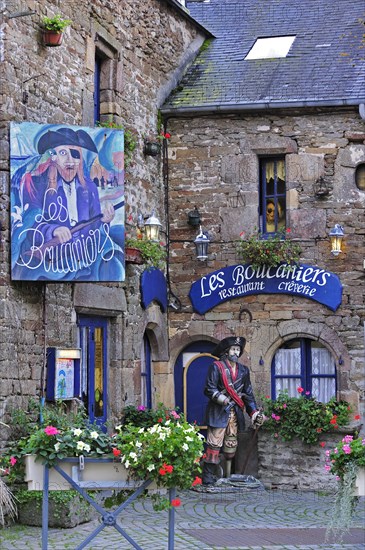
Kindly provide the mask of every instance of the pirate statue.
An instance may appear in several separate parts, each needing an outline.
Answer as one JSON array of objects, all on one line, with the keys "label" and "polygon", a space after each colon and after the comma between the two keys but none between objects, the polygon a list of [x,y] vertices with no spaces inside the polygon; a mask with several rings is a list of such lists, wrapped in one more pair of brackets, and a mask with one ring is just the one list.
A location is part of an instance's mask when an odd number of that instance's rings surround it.
[{"label": "pirate statue", "polygon": [[235,455],[237,447],[237,433],[244,430],[245,423],[244,414],[245,409],[250,417],[254,428],[261,426],[265,418],[256,405],[250,379],[249,368],[237,362],[243,351],[246,340],[242,337],[230,337],[223,339],[211,353],[221,360],[214,361],[209,368],[205,385],[204,394],[210,399],[206,410],[207,438],[207,447],[203,467],[203,485],[212,485],[217,481],[216,466],[219,462],[219,454],[222,447],[224,455],[227,461],[227,477],[229,477],[231,462]]}]

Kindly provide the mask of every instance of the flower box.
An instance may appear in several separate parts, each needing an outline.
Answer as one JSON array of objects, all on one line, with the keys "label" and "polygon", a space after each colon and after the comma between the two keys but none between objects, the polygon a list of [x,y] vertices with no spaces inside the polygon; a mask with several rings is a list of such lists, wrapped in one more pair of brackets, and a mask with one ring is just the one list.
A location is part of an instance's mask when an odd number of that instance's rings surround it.
[{"label": "flower box", "polygon": [[[78,458],[68,458],[57,464],[63,470],[82,488],[99,490],[100,489],[118,488],[126,490],[134,489],[140,486],[144,482],[141,480],[134,480],[130,478],[130,474],[123,464],[114,461],[108,458],[84,458],[82,467]],[[36,462],[36,455],[26,455],[25,462],[26,469],[25,480],[28,484],[28,490],[43,490],[44,465],[40,461]],[[68,490],[73,488],[70,484],[55,468],[50,468],[49,473],[49,490]],[[156,490],[157,486],[154,481],[148,488],[148,490]]]},{"label": "flower box", "polygon": [[361,466],[358,470],[354,489],[354,496],[365,496],[365,468]]},{"label": "flower box", "polygon": [[[43,483],[44,467],[41,461],[36,461],[36,455],[25,455],[25,481],[28,485],[28,490],[43,490]],[[70,484],[52,467],[49,472],[49,486],[50,490],[67,490],[71,489]],[[72,476],[72,463],[64,463],[63,468],[68,475]]]}]

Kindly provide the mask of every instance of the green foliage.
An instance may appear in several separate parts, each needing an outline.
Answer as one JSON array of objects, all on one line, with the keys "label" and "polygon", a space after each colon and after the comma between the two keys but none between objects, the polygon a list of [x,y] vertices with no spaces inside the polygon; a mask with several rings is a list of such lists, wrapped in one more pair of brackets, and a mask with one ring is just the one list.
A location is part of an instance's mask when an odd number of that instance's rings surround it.
[{"label": "green foliage", "polygon": [[141,251],[142,259],[147,265],[147,267],[154,267],[158,269],[163,268],[166,260],[166,251],[164,247],[161,243],[150,241],[146,239],[127,238],[125,242],[125,246],[128,247],[135,248]]},{"label": "green foliage", "polygon": [[344,401],[337,402],[333,398],[327,403],[322,403],[317,401],[313,398],[302,395],[303,389],[298,387],[299,397],[289,397],[287,391],[281,392],[276,400],[272,400],[268,397],[263,397],[264,414],[268,419],[264,425],[275,437],[280,437],[287,442],[296,437],[308,444],[313,444],[317,442],[321,434],[338,428],[347,424],[349,420],[350,408],[349,404]]},{"label": "green foliage", "polygon": [[[76,508],[79,515],[85,513],[90,507],[89,503],[75,490],[53,490],[49,492],[49,505],[53,505],[52,510],[53,517],[60,519],[64,517],[70,517],[72,513],[71,505],[73,504]],[[41,510],[43,498],[43,492],[33,490],[21,489],[16,492],[16,499],[19,505],[30,503],[34,509]]]},{"label": "green foliage", "polygon": [[178,421],[180,417],[179,413],[166,407],[161,403],[159,403],[157,409],[152,409],[142,406],[135,407],[131,405],[124,408],[122,422],[123,426],[130,424],[139,427],[148,428],[162,421],[170,420],[174,422]]},{"label": "green foliage", "polygon": [[358,468],[355,462],[348,462],[345,467],[340,478],[338,488],[336,492],[334,506],[330,517],[326,534],[326,538],[325,542],[328,542],[329,537],[332,535],[337,544],[342,544],[344,534],[348,532],[352,524],[352,518],[358,499],[353,493]]},{"label": "green foliage", "polygon": [[292,266],[298,263],[302,252],[300,245],[286,236],[291,232],[289,228],[279,231],[273,236],[264,237],[255,227],[255,231],[245,239],[242,232],[241,239],[237,244],[237,255],[246,263],[250,263],[254,269],[264,266],[271,267],[275,267],[281,263],[285,263]]},{"label": "green foliage", "polygon": [[119,130],[123,130],[124,134],[124,165],[126,169],[131,163],[133,159],[133,154],[136,148],[137,144],[137,140],[136,133],[131,130],[125,128],[123,124],[114,123],[111,118],[106,122],[96,122],[96,127],[101,127]]},{"label": "green foliage", "polygon": [[[107,435],[96,425],[90,424],[83,410],[76,413],[68,413],[64,403],[60,402],[55,405],[48,405],[42,409],[43,421],[41,425],[38,417],[39,411],[24,415],[27,421],[21,437],[12,441],[6,453],[0,457],[0,465],[11,482],[24,480],[24,469],[23,458],[25,454],[36,454],[39,460],[52,466],[58,460],[70,456],[77,456],[84,455],[90,457],[100,456],[110,451],[110,441]],[[13,417],[17,423],[22,416],[19,411],[13,411]]]},{"label": "green foliage", "polygon": [[[203,452],[203,437],[198,431],[197,426],[187,423],[182,414],[172,420],[160,417],[158,423],[146,428],[130,424],[116,427],[118,433],[114,436],[115,456],[120,452],[121,461],[130,472],[132,477],[138,479],[153,479],[159,487],[187,489],[193,484],[200,483],[200,478],[195,477],[201,472],[199,463]],[[169,506],[169,503],[158,498],[157,509],[163,509]]]},{"label": "green foliage", "polygon": [[89,425],[85,423],[81,425],[73,425],[66,428],[59,429],[54,426],[50,425],[40,427],[33,432],[26,440],[22,449],[23,454],[35,454],[41,460],[43,464],[53,465],[56,461],[68,457],[77,457],[81,455],[88,457],[95,457],[104,455],[110,451],[110,442],[108,436],[102,432],[98,425]]},{"label": "green foliage", "polygon": [[327,451],[326,456],[326,469],[330,471],[331,473],[336,475],[343,480],[350,464],[358,467],[365,467],[365,439],[355,438],[351,435],[346,435],[336,446],[332,451]]},{"label": "green foliage", "polygon": [[42,24],[44,29],[50,31],[59,32],[63,32],[65,28],[71,24],[73,22],[69,19],[63,19],[60,14],[58,14],[53,17],[50,17],[44,16],[42,20]]}]

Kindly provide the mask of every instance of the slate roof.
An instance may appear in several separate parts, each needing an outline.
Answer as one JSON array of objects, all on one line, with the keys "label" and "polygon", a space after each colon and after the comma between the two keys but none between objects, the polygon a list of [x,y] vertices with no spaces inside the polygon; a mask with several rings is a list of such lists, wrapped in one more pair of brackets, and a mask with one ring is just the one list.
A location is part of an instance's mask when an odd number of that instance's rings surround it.
[{"label": "slate roof", "polygon": [[[365,41],[364,34],[365,0],[255,0],[206,0],[186,3],[191,15],[216,37],[206,43],[176,89],[172,93],[161,109],[163,113],[181,113],[201,111],[262,109],[267,108],[314,106],[334,106],[346,104],[360,104],[365,102]],[[295,40],[286,58],[251,60],[244,60],[257,38],[296,35]]]}]

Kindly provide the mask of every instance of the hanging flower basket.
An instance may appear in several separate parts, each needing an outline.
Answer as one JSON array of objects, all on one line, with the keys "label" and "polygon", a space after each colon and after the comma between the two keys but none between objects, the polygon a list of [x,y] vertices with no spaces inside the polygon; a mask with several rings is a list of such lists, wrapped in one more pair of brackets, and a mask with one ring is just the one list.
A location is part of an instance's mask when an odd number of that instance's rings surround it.
[{"label": "hanging flower basket", "polygon": [[147,156],[151,156],[155,157],[159,155],[161,150],[161,144],[157,142],[155,142],[145,141],[144,146],[144,154]]}]

